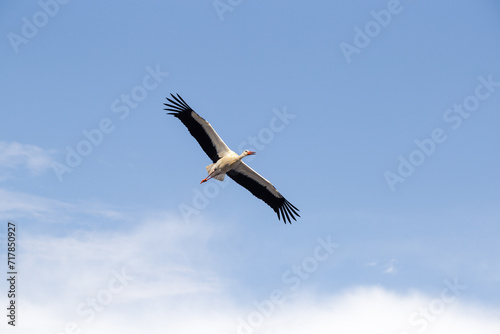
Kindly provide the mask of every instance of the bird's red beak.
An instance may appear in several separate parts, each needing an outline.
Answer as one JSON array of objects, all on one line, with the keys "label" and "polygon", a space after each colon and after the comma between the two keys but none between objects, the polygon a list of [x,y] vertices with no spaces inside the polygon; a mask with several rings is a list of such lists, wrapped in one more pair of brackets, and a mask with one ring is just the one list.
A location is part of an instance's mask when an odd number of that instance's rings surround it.
[{"label": "bird's red beak", "polygon": [[257,153],[253,151],[248,151],[248,155],[254,155]]}]

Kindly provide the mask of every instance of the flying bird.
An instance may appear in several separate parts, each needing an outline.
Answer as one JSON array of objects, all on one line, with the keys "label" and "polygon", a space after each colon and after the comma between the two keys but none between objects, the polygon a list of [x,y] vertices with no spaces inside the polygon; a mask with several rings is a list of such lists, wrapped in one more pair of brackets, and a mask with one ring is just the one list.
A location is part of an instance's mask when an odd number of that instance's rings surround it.
[{"label": "flying bird", "polygon": [[283,219],[284,223],[291,223],[291,219],[296,220],[295,216],[300,217],[298,213],[299,210],[282,196],[270,182],[256,172],[241,160],[246,156],[256,154],[255,152],[246,150],[240,155],[231,150],[227,146],[208,122],[200,116],[183,100],[179,94],[175,95],[171,94],[172,99],[166,98],[171,103],[163,103],[168,107],[163,110],[172,111],[169,114],[174,116],[180,120],[187,128],[192,136],[194,137],[213,163],[205,167],[209,175],[199,183],[201,184],[213,178],[222,182],[226,174],[236,182],[250,191],[253,195],[262,200],[272,208],[277,213],[278,219]]}]

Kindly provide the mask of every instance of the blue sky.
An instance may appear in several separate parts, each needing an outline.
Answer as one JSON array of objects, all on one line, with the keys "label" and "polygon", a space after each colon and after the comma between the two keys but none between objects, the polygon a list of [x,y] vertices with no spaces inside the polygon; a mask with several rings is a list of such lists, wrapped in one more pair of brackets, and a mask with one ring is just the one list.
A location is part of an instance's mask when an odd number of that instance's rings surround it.
[{"label": "blue sky", "polygon": [[[9,219],[18,223],[19,333],[104,332],[132,333],[137,331],[195,333],[302,333],[306,332],[387,333],[499,332],[500,328],[499,213],[500,67],[500,6],[494,1],[373,1],[359,2],[253,1],[163,1],[111,3],[45,0],[1,3],[2,119],[0,126],[0,212],[3,242]],[[232,150],[257,150],[246,162],[275,185],[288,200],[302,211],[300,220],[285,226],[268,206],[228,179],[199,184],[210,161],[180,122],[163,111],[163,102],[170,93],[179,93],[192,108],[209,121]],[[4,280],[0,300],[6,305],[7,286]],[[14,332],[2,318],[1,328]]]}]

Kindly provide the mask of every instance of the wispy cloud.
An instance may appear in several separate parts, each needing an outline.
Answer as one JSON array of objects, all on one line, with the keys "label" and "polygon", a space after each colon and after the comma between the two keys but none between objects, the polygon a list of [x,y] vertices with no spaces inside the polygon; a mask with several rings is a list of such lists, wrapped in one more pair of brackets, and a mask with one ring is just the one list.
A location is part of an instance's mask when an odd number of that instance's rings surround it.
[{"label": "wispy cloud", "polygon": [[[437,313],[431,313],[432,318],[422,313],[421,309],[435,308],[437,297],[416,292],[400,294],[376,286],[358,286],[326,296],[304,289],[284,299],[268,317],[260,316],[253,304],[246,305],[226,292],[230,283],[215,270],[217,261],[210,253],[207,243],[211,238],[210,228],[183,224],[179,219],[166,215],[161,218],[141,222],[143,226],[121,233],[91,233],[61,237],[26,237],[24,241],[23,311],[23,326],[27,333],[35,328],[45,331],[58,332],[72,326],[85,332],[100,333],[110,332],[133,333],[140,330],[155,333],[173,332],[184,333],[328,333],[422,333],[425,327],[425,333],[469,333],[473,331],[494,334],[500,330],[499,310],[485,309],[476,305],[468,305],[457,297]],[[109,293],[110,281],[123,270],[129,278],[125,287],[114,294]]]},{"label": "wispy cloud", "polygon": [[[37,269],[60,267],[45,278],[57,287],[58,291],[68,294],[78,294],[99,285],[101,278],[114,269],[125,267],[127,272],[139,279],[130,290],[130,297],[146,300],[162,296],[213,290],[212,285],[215,281],[209,272],[209,260],[203,247],[208,231],[202,226],[188,226],[176,224],[166,215],[142,219],[137,227],[131,227],[120,232],[110,231],[104,232],[76,231],[67,236],[59,237],[44,235],[26,237],[22,244],[28,255],[26,261],[30,268]],[[37,283],[43,283],[39,280],[44,276],[38,276]]]},{"label": "wispy cloud", "polygon": [[372,261],[364,264],[364,267],[375,268],[379,270],[382,270],[382,273],[387,274],[393,274],[393,275],[398,273],[398,269],[396,265],[397,264],[397,260],[395,259],[391,259],[391,260],[387,262],[384,264],[382,264],[377,261]]},{"label": "wispy cloud", "polygon": [[386,265],[386,269],[384,271],[385,274],[397,274],[398,270],[396,266],[397,260],[395,259],[391,259],[389,263]]},{"label": "wispy cloud", "polygon": [[12,176],[12,171],[18,169],[24,169],[30,172],[31,175],[38,175],[51,167],[52,157],[55,151],[51,150],[46,150],[37,146],[15,142],[4,142],[0,142],[0,181],[8,178]]},{"label": "wispy cloud", "polygon": [[[186,333],[302,333],[306,332],[327,333],[420,333],[425,324],[425,333],[469,333],[474,330],[483,333],[497,333],[500,328],[500,311],[467,304],[463,297],[467,292],[454,295],[449,291],[434,296],[421,293],[416,290],[406,294],[393,292],[378,286],[357,286],[325,295],[308,289],[307,285],[281,299],[266,317],[259,313],[266,312],[266,304],[256,307],[255,303],[242,301],[230,293],[234,283],[224,275],[218,255],[213,253],[213,243],[217,241],[216,225],[201,221],[185,224],[181,218],[167,213],[149,213],[137,218],[136,223],[118,231],[74,231],[63,236],[25,234],[22,239],[20,256],[23,260],[19,269],[22,280],[22,315],[19,333],[27,333],[35,329],[47,332],[64,332],[65,328],[76,328],[83,332],[102,333],[106,332],[133,333],[140,330],[155,333],[173,332]],[[422,316],[424,309],[430,309],[432,318]],[[450,285],[455,281],[451,278],[442,280]],[[443,297],[446,302],[438,303]],[[443,290],[448,287],[443,282]]]},{"label": "wispy cloud", "polygon": [[[186,225],[181,217],[165,212],[135,214],[131,219],[117,210],[112,216],[125,224],[119,229],[94,230],[72,229],[64,234],[36,233],[25,229],[19,241],[20,275],[19,326],[15,328],[16,333],[48,332],[57,333],[70,329],[76,332],[108,333],[134,333],[141,331],[156,333],[172,332],[179,333],[330,333],[334,332],[349,333],[469,333],[473,331],[496,334],[500,329],[500,310],[470,304],[465,297],[470,289],[459,280],[443,277],[442,293],[435,296],[422,293],[415,289],[408,293],[396,293],[379,286],[357,286],[327,294],[312,290],[305,280],[299,289],[283,295],[269,312],[269,304],[256,297],[257,304],[247,298],[241,299],[231,293],[234,289],[234,278],[226,277],[227,271],[222,268],[228,263],[214,249],[220,238],[217,224],[199,220]],[[84,212],[91,218],[101,220],[109,218],[107,205],[76,204],[2,190],[0,196],[21,200],[22,209],[42,215],[50,215],[59,210],[72,217]],[[302,260],[303,265],[309,266],[314,255],[323,258],[327,253],[315,250]],[[374,262],[366,265],[382,269],[382,265]],[[390,260],[385,269],[394,267],[395,260]],[[7,203],[12,209],[19,210],[13,203]]]},{"label": "wispy cloud", "polygon": [[377,265],[377,261],[373,261],[368,263],[367,263],[363,266],[368,267],[373,267]]},{"label": "wispy cloud", "polygon": [[55,222],[64,223],[73,223],[78,220],[81,222],[83,216],[93,217],[93,220],[116,219],[123,219],[127,214],[119,211],[108,205],[95,201],[82,201],[68,202],[31,194],[0,188],[0,219],[31,219],[35,220],[39,223]]},{"label": "wispy cloud", "polygon": [[0,217],[7,219],[18,219],[30,217],[44,222],[54,220],[67,210],[70,206],[69,204],[56,200],[34,195],[21,192],[12,191],[0,188]]},{"label": "wispy cloud", "polygon": [[[95,327],[110,326],[118,317],[133,317],[136,307],[140,308],[141,317],[156,313],[160,310],[165,311],[159,318],[170,318],[175,310],[184,310],[188,307],[196,308],[215,297],[224,299],[223,281],[212,268],[214,263],[206,244],[213,234],[208,225],[195,223],[187,225],[179,219],[165,213],[143,215],[135,225],[116,231],[74,231],[64,236],[38,235],[25,234],[19,242],[21,246],[19,257],[23,259],[19,269],[19,275],[23,281],[23,305],[28,305],[28,310],[22,309],[25,326],[30,327],[31,315],[23,312],[50,313],[39,329],[46,331],[59,332],[74,324],[80,329],[90,330]],[[121,276],[126,283],[120,284],[116,278]],[[119,331],[128,329],[117,324]]]}]

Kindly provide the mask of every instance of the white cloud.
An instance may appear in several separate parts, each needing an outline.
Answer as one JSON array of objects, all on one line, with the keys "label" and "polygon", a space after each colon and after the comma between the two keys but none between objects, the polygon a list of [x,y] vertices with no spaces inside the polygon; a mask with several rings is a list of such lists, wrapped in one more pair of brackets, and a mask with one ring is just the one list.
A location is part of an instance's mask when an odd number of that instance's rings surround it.
[{"label": "white cloud", "polygon": [[0,142],[0,181],[11,177],[11,172],[16,169],[23,168],[29,171],[33,175],[38,175],[42,172],[50,168],[50,166],[52,159],[52,155],[56,152],[43,149],[37,146],[15,142]]},{"label": "white cloud", "polygon": [[282,307],[276,315],[269,318],[267,333],[305,333],[309,332],[320,333],[393,333],[397,334],[416,333],[468,333],[477,331],[483,333],[497,333],[500,328],[500,320],[492,315],[487,315],[484,310],[479,307],[461,305],[458,298],[457,303],[448,305],[440,315],[431,313],[429,320],[419,314],[419,310],[430,306],[435,298],[417,293],[405,295],[397,294],[380,287],[356,287],[332,296],[318,298],[305,292],[300,296]]},{"label": "white cloud", "polygon": [[[25,228],[19,240],[19,322],[15,329],[7,325],[5,319],[0,324],[1,333],[138,333],[266,333],[385,333],[403,334],[426,333],[498,333],[500,329],[500,310],[471,304],[465,298],[469,290],[453,295],[450,291],[433,296],[426,295],[415,290],[406,294],[396,293],[379,286],[354,286],[349,289],[325,295],[308,289],[308,280],[295,291],[285,285],[266,288],[283,290],[284,295],[278,298],[240,298],[232,294],[236,284],[222,274],[228,271],[218,269],[228,260],[221,261],[219,253],[212,253],[212,245],[222,240],[218,225],[196,220],[187,225],[180,217],[165,213],[145,214],[123,220],[124,214],[117,212],[111,216],[126,222],[122,228],[102,231],[72,229],[64,235],[36,234]],[[57,215],[58,210],[71,217],[83,212],[97,220],[107,219],[110,215],[105,205],[86,203],[71,204],[26,194],[0,191],[0,198],[10,197],[22,203],[16,208],[15,203],[6,203],[0,210],[28,210],[31,215]],[[245,258],[232,257],[238,266]]]},{"label": "white cloud", "polygon": [[[330,295],[322,295],[309,291],[305,285],[293,293],[286,294],[275,303],[265,299],[250,303],[245,303],[228,293],[231,282],[216,271],[218,259],[210,251],[209,245],[217,236],[214,225],[201,222],[186,224],[179,218],[166,214],[154,214],[138,220],[136,225],[123,231],[91,232],[74,232],[67,236],[32,235],[25,233],[22,240],[20,276],[21,280],[19,327],[7,333],[61,333],[67,328],[95,333],[135,333],[139,332],[158,333],[309,333],[430,333],[497,333],[500,329],[499,311],[466,304],[459,295],[445,294],[448,301],[439,303],[443,295],[429,296],[416,292],[398,294],[376,286],[359,286]],[[118,276],[128,277],[123,284],[116,280]],[[424,317],[422,309],[430,310],[430,317]]]},{"label": "white cloud", "polygon": [[[19,242],[19,256],[22,260],[18,266],[21,283],[20,287],[21,325],[18,329],[25,328],[26,332],[45,331],[62,332],[69,323],[75,323],[82,328],[89,329],[95,326],[108,326],[120,317],[131,318],[139,306],[139,312],[144,318],[161,310],[170,313],[190,309],[194,310],[202,304],[201,296],[221,296],[223,284],[212,268],[213,262],[205,245],[213,232],[204,224],[185,224],[167,214],[155,214],[139,220],[136,226],[121,232],[74,232],[67,236],[32,235],[25,231]],[[45,314],[41,323],[35,323],[33,319],[40,319],[39,314]],[[97,304],[97,310],[93,308],[92,300]]]}]

